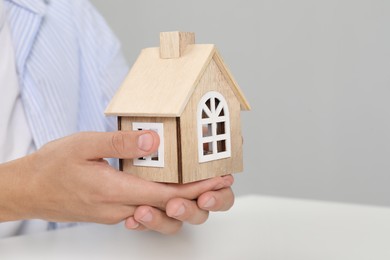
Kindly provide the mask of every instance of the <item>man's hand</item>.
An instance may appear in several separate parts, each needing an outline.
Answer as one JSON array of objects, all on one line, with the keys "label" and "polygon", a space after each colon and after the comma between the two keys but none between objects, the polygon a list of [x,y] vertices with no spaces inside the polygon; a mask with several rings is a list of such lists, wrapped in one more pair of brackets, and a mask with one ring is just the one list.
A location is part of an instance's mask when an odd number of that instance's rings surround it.
[{"label": "man's hand", "polygon": [[[57,140],[49,143],[31,155],[6,164],[0,165],[0,221],[37,218],[53,221],[78,222],[117,223],[123,220],[138,216],[145,208],[161,213],[162,217],[156,224],[160,225],[173,220],[169,216],[195,223],[202,222],[207,214],[206,200],[214,198],[216,204],[209,209],[228,208],[232,202],[228,202],[226,206],[221,206],[226,198],[232,201],[229,177],[219,177],[185,185],[164,184],[146,181],[131,175],[115,170],[102,158],[135,158],[145,156],[157,150],[159,143],[158,135],[152,131],[99,133],[95,132],[81,133]],[[182,204],[186,208],[182,216],[173,216]],[[141,224],[147,227],[165,233],[170,233],[151,225]],[[198,199],[198,204],[194,204],[194,199]]]},{"label": "man's hand", "polygon": [[[202,224],[208,219],[209,211],[225,211],[231,208],[234,202],[234,195],[230,187],[233,183],[234,179],[231,175],[223,177],[225,185],[220,189],[208,191],[200,195],[197,200],[189,200],[181,198],[174,198],[168,201],[165,212],[150,206],[141,206],[136,209],[134,215],[126,220],[125,225],[128,229],[137,230],[153,230],[165,234],[173,234],[180,230],[184,221],[193,224]],[[188,186],[193,184],[184,184]]]}]

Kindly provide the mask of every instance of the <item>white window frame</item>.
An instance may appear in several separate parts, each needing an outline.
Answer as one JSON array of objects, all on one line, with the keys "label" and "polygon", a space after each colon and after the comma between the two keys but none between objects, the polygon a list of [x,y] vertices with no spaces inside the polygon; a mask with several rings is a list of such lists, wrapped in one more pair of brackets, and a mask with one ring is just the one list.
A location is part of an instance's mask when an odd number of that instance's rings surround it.
[{"label": "white window frame", "polygon": [[158,160],[153,160],[152,158],[157,154],[151,154],[151,155],[140,158],[134,158],[133,161],[133,165],[137,166],[154,167],[164,167],[164,132],[163,123],[159,123],[139,122],[133,122],[132,124],[132,128],[134,131],[143,130],[151,130],[156,131],[159,136],[160,140],[160,144],[157,152]]},{"label": "white window frame", "polygon": [[[198,137],[198,152],[199,162],[202,163],[220,159],[227,158],[231,157],[231,147],[230,124],[230,117],[229,112],[228,105],[223,95],[218,92],[214,91],[210,91],[203,96],[198,104],[197,113]],[[225,134],[217,134],[217,123],[224,123]],[[225,141],[225,151],[219,152],[218,151],[217,141]],[[204,136],[203,129],[204,124],[212,127],[211,128],[209,136]],[[211,150],[212,150],[210,154],[204,154],[204,144],[212,144]],[[202,118],[202,114],[204,112],[207,114],[208,118]],[[206,103],[210,98],[210,110]],[[224,116],[219,116],[219,115],[223,108],[224,112]],[[217,107],[215,100],[218,99],[219,103]]]}]

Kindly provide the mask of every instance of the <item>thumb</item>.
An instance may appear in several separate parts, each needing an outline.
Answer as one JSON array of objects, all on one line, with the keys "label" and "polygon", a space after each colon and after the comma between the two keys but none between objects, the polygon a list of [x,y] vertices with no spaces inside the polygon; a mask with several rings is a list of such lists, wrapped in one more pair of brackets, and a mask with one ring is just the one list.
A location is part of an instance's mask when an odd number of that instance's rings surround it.
[{"label": "thumb", "polygon": [[77,148],[75,151],[79,157],[86,159],[115,158],[136,158],[148,155],[156,151],[159,145],[159,137],[156,132],[149,130],[142,131],[128,131],[106,132],[85,132],[77,134],[73,136]]}]

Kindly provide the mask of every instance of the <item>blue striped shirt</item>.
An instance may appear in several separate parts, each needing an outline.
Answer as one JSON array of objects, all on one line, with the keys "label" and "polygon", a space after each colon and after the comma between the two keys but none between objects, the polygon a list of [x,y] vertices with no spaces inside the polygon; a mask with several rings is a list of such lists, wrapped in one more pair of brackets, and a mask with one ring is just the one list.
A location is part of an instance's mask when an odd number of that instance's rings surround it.
[{"label": "blue striped shirt", "polygon": [[105,118],[103,113],[106,106],[128,71],[126,62],[121,52],[120,44],[104,20],[89,2],[84,0],[7,0],[6,5],[11,32],[16,54],[17,71],[19,78],[22,99],[35,144],[37,148],[52,140],[80,131],[108,131],[116,128],[115,120],[111,118]]},{"label": "blue striped shirt", "polygon": [[[6,0],[5,4],[13,42],[22,101],[36,148],[40,147],[50,141],[80,131],[108,131],[116,129],[116,123],[114,118],[106,118],[103,112],[109,101],[127,73],[128,67],[121,51],[120,44],[104,20],[87,0]],[[55,228],[60,224],[51,223],[48,228]]]}]

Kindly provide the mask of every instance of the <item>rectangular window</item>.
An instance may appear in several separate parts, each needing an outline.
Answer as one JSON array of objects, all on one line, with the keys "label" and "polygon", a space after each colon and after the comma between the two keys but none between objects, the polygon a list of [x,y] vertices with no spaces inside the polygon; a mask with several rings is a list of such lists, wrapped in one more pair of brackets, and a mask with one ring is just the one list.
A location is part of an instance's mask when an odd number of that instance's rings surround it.
[{"label": "rectangular window", "polygon": [[160,140],[160,144],[158,150],[154,153],[150,155],[145,157],[137,158],[133,159],[133,165],[137,166],[154,167],[164,167],[164,136],[163,123],[155,123],[137,122],[133,122],[132,124],[132,128],[134,131],[147,130],[152,130],[156,132],[159,136]]}]

